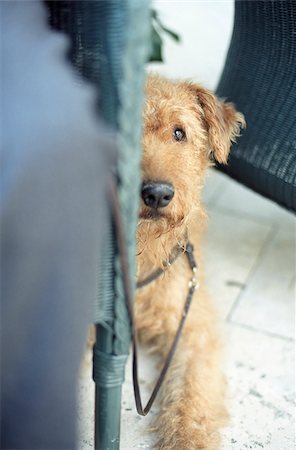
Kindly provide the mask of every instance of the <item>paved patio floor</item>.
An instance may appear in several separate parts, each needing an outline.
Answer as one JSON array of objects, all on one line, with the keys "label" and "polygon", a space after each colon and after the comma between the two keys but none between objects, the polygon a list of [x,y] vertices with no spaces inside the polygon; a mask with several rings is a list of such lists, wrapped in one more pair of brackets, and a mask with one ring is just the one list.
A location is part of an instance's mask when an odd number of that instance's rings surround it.
[{"label": "paved patio floor", "polygon": [[[212,169],[208,178],[205,190],[205,200],[209,213],[209,226],[205,244],[208,284],[223,319],[227,353],[226,370],[229,382],[228,400],[233,423],[223,430],[223,450],[265,449],[270,450],[291,450],[295,448],[294,362],[295,321],[294,316],[295,282],[295,219],[291,214]],[[122,427],[121,450],[152,449],[154,435],[149,432],[149,418],[140,418],[135,410],[132,388],[130,361],[127,368],[122,407]],[[93,390],[90,362],[85,364],[81,377],[79,418],[81,450],[93,449]],[[141,359],[141,378],[144,395],[149,395],[154,372],[153,362],[142,350]]]}]

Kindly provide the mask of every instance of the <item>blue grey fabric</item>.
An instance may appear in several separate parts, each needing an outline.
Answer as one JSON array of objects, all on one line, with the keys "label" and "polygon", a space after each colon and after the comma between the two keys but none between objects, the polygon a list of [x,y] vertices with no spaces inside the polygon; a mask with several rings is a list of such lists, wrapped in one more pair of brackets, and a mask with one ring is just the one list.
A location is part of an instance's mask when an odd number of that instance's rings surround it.
[{"label": "blue grey fabric", "polygon": [[105,175],[109,172],[106,155],[114,154],[114,143],[95,117],[95,93],[90,87],[77,81],[65,59],[68,43],[66,38],[48,29],[45,12],[39,1],[27,2],[1,2],[2,88],[1,109],[3,156],[1,211],[2,238],[1,347],[1,449],[75,449],[76,393],[78,371],[85,343],[88,325],[92,319],[92,309],[96,292],[96,276],[97,258],[104,235],[104,225],[107,207],[104,202]]},{"label": "blue grey fabric", "polygon": [[[141,132],[141,125],[144,85],[145,64],[148,58],[150,39],[150,24],[149,1],[138,0],[62,1],[46,1],[49,11],[49,21],[54,28],[67,33],[71,39],[70,59],[77,71],[101,91],[98,104],[102,115],[109,124],[116,128],[118,136],[118,157],[115,169],[119,200],[129,255],[130,270],[133,280],[135,260],[135,239],[140,186]],[[105,243],[104,259],[98,266],[98,291],[94,319],[97,324],[97,340],[94,352],[94,379],[96,383],[95,416],[95,447],[102,450],[119,448],[120,411],[121,386],[123,379],[125,362],[129,351],[131,333],[122,281],[121,266],[114,231],[114,226],[110,216],[108,234]]]}]

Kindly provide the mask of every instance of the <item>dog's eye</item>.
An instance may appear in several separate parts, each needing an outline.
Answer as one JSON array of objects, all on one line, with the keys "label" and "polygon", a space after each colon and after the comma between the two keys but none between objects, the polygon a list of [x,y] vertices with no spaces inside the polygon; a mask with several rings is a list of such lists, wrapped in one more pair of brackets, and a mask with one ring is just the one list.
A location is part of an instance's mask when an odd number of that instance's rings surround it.
[{"label": "dog's eye", "polygon": [[186,135],[184,131],[180,128],[176,128],[173,133],[173,136],[175,140],[179,142],[180,141],[184,141],[186,139]]}]

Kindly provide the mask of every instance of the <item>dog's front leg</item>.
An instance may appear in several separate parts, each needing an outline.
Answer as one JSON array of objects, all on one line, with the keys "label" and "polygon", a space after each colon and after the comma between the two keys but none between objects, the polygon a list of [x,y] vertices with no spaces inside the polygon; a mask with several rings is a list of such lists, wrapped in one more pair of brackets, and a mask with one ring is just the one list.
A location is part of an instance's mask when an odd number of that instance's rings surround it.
[{"label": "dog's front leg", "polygon": [[[213,321],[214,312],[211,308],[206,295],[202,294],[197,303],[192,306],[175,355],[160,391],[160,411],[155,423],[159,438],[157,448],[164,450],[196,450],[200,449],[215,450],[219,448],[220,439],[218,429],[226,424],[228,416],[224,403],[225,383],[220,367],[220,344]],[[157,306],[157,317],[151,304],[150,311],[146,311],[144,322],[139,321],[145,328],[140,327],[140,335],[155,351],[164,362],[175,333],[176,317],[181,317],[179,307],[167,309],[160,311],[161,307]],[[149,317],[151,322],[149,327]]]}]

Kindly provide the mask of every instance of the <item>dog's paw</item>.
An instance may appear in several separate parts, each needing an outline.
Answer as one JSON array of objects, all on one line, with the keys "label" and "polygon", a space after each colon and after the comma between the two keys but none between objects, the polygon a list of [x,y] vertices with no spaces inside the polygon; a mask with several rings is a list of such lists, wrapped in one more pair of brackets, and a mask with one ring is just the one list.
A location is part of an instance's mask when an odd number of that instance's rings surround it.
[{"label": "dog's paw", "polygon": [[190,408],[190,402],[184,402],[177,408],[170,408],[162,410],[155,423],[157,429],[158,439],[156,447],[159,450],[218,450],[220,447],[220,434],[218,430],[220,427],[226,424],[227,413],[225,409],[219,414],[212,415],[210,414],[206,415],[204,411],[196,411],[196,408]]},{"label": "dog's paw", "polygon": [[213,432],[209,434],[201,427],[197,425],[196,427],[192,426],[187,429],[175,430],[167,431],[165,437],[162,432],[160,434],[162,435],[158,441],[156,447],[159,450],[218,450],[220,447],[220,435],[218,431]]}]

